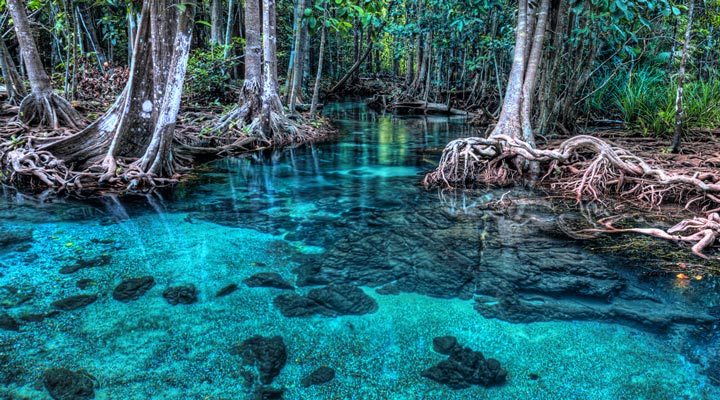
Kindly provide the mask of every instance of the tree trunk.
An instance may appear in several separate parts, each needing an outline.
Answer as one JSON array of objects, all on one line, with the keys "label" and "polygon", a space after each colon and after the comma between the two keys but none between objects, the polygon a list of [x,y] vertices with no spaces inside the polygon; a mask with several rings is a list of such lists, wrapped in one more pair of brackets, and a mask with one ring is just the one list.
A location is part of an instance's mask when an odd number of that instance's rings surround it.
[{"label": "tree trunk", "polygon": [[261,129],[263,134],[267,137],[271,136],[278,131],[275,127],[275,121],[280,117],[284,116],[282,105],[278,92],[277,69],[277,61],[276,50],[277,46],[276,29],[276,7],[275,0],[263,0],[263,20],[262,24],[263,28],[263,79]]},{"label": "tree trunk", "polygon": [[233,127],[242,128],[250,124],[260,114],[262,101],[261,96],[262,64],[261,26],[260,9],[260,0],[246,0],[244,17],[246,34],[244,69],[245,78],[239,96],[238,106],[221,118],[215,129],[222,133]]},{"label": "tree trunk", "polygon": [[68,101],[54,93],[52,89],[50,79],[44,69],[30,29],[30,24],[22,0],[7,0],[7,5],[13,20],[16,33],[31,89],[31,94],[25,97],[20,104],[20,120],[29,125],[50,127],[57,130],[62,126],[77,129],[84,125],[83,118],[72,106]]},{"label": "tree trunk", "polygon": [[671,152],[676,153],[680,152],[682,134],[685,127],[683,103],[683,96],[684,84],[686,76],[686,67],[690,44],[694,10],[694,0],[689,0],[687,24],[684,36],[684,40],[680,64],[678,72],[677,83],[677,88],[675,106],[675,116],[674,133]]},{"label": "tree trunk", "polygon": [[26,95],[26,91],[24,85],[2,36],[0,34],[0,67],[7,92],[7,102],[13,105],[18,105]]},{"label": "tree trunk", "polygon": [[303,25],[305,24],[303,16],[303,12],[305,4],[304,0],[297,0],[296,12],[295,13],[296,23],[295,35],[291,60],[291,65],[289,69],[289,74],[290,78],[287,83],[288,93],[288,102],[290,113],[295,113],[295,105],[298,99],[301,98],[302,74],[302,68],[304,63],[303,44]]},{"label": "tree trunk", "polygon": [[212,44],[224,44],[223,37],[224,33],[224,27],[223,4],[222,0],[212,0],[211,5],[211,35],[210,39]]},{"label": "tree trunk", "polygon": [[324,18],[322,22],[321,36],[320,41],[318,60],[316,79],[315,80],[312,99],[311,102],[310,113],[311,117],[315,116],[319,99],[319,90],[323,67],[323,61],[325,47],[326,37],[326,27],[324,21],[327,17],[327,10],[324,13]]},{"label": "tree trunk", "polygon": [[42,147],[78,170],[83,169],[100,174],[100,181],[116,182],[121,180],[133,186],[145,183],[153,184],[157,178],[172,177],[177,164],[173,157],[172,144],[175,125],[180,103],[192,36],[194,6],[180,4],[180,0],[159,0],[143,3],[130,68],[130,78],[121,95],[106,113],[86,129],[72,136]]}]

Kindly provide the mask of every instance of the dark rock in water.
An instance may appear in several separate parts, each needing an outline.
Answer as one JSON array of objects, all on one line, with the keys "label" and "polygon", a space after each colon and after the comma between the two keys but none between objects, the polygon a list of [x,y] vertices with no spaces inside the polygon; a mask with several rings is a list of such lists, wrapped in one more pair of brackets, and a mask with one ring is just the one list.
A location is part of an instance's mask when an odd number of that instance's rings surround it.
[{"label": "dark rock in water", "polygon": [[44,313],[29,313],[21,314],[19,318],[25,322],[42,322],[46,319],[56,316],[60,314],[60,312],[56,310],[52,310]]},{"label": "dark rock in water", "polygon": [[433,380],[439,383],[444,384],[454,389],[462,389],[467,388],[473,385],[481,385],[487,387],[504,383],[506,379],[507,373],[500,365],[498,361],[494,359],[485,359],[481,352],[474,351],[469,348],[460,346],[456,346],[449,356],[449,358],[422,372],[422,376]]},{"label": "dark rock in water", "polygon": [[440,337],[433,338],[433,350],[439,354],[450,355],[454,349],[458,346],[458,340],[453,336],[444,336]]},{"label": "dark rock in water", "polygon": [[70,311],[78,309],[86,306],[93,303],[97,300],[98,296],[94,294],[92,295],[77,295],[69,297],[56,301],[51,304],[54,308],[65,311]]},{"label": "dark rock in water", "polygon": [[378,306],[374,299],[363,292],[360,288],[350,285],[330,285],[325,287],[310,290],[306,296],[302,296],[295,294],[282,295],[275,298],[274,303],[286,317],[302,317],[318,314],[326,316],[355,315],[359,315],[376,312]]},{"label": "dark rock in water", "polygon": [[282,337],[278,336],[271,337],[253,336],[230,350],[231,354],[240,355],[246,365],[254,365],[258,370],[260,377],[260,381],[264,384],[270,384],[273,380],[280,372],[287,362],[287,351]]},{"label": "dark rock in water", "polygon": [[280,274],[272,272],[261,272],[263,273],[258,273],[242,281],[248,286],[251,287],[268,287],[282,289],[294,289],[294,286],[289,282],[284,279]]},{"label": "dark rock in water", "polygon": [[190,304],[195,303],[198,299],[198,292],[196,288],[192,283],[187,285],[177,286],[168,288],[163,292],[163,296],[169,304],[173,305],[182,304]]},{"label": "dark rock in water", "polygon": [[396,295],[400,294],[400,290],[399,289],[396,285],[392,284],[388,284],[376,289],[376,293],[383,295]]},{"label": "dark rock in water", "polygon": [[111,257],[109,254],[103,254],[96,257],[91,258],[87,259],[78,259],[75,263],[68,265],[62,267],[59,272],[62,274],[71,274],[76,272],[82,269],[89,268],[106,266],[110,263]]},{"label": "dark rock in water", "polygon": [[4,308],[12,308],[20,305],[32,299],[35,294],[35,289],[31,286],[18,286],[6,285],[4,286],[0,286],[0,306]]},{"label": "dark rock in water", "polygon": [[43,382],[44,386],[54,400],[79,400],[94,399],[94,394],[95,378],[83,371],[72,371],[65,368],[53,368],[46,371],[43,376]]},{"label": "dark rock in water", "polygon": [[130,278],[123,281],[113,290],[113,298],[122,302],[128,302],[132,300],[136,300],[143,295],[155,285],[155,279],[151,276],[142,276],[144,277]]},{"label": "dark rock in water", "polygon": [[21,325],[12,317],[6,313],[0,313],[0,330],[13,331],[19,331]]},{"label": "dark rock in water", "polygon": [[90,286],[95,284],[95,281],[91,279],[87,278],[82,278],[84,279],[81,279],[76,282],[76,286],[82,290],[86,289]]},{"label": "dark rock in water", "polygon": [[221,297],[226,296],[232,293],[237,290],[238,286],[237,284],[233,283],[222,288],[217,292],[215,296],[217,297]]},{"label": "dark rock in water", "polygon": [[307,387],[324,384],[333,380],[336,374],[334,369],[326,366],[323,366],[318,368],[302,379],[301,382],[302,386]]},{"label": "dark rock in water", "polygon": [[285,317],[305,317],[323,313],[322,307],[314,301],[306,297],[295,294],[286,294],[278,296],[274,299],[273,303],[281,312]]},{"label": "dark rock in water", "polygon": [[26,229],[18,229],[10,228],[3,226],[0,229],[0,248],[8,247],[8,246],[25,243],[33,240],[33,234],[32,230]]},{"label": "dark rock in water", "polygon": [[255,392],[253,398],[255,400],[282,400],[285,389],[278,389],[270,387],[263,386],[258,388]]}]

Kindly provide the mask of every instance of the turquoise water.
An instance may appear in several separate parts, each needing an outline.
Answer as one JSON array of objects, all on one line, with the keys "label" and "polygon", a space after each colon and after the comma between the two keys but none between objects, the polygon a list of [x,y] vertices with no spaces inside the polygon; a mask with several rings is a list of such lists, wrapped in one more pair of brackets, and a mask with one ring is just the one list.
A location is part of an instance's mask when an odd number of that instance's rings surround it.
[{"label": "turquoise water", "polygon": [[[528,198],[506,212],[481,206],[487,201],[498,199],[508,190],[448,195],[424,191],[417,182],[439,156],[425,150],[442,147],[448,140],[470,133],[461,120],[394,118],[374,115],[355,102],[328,106],[343,133],[337,141],[259,158],[223,160],[207,167],[194,182],[155,195],[87,200],[30,199],[5,188],[0,205],[0,313],[18,324],[0,330],[0,399],[50,399],[42,381],[45,371],[56,366],[92,375],[96,399],[250,399],[258,388],[255,368],[244,364],[233,348],[254,335],[283,337],[288,360],[270,386],[285,389],[285,399],[720,399],[717,278],[679,282],[672,275],[648,273],[656,261],[649,256],[639,261],[617,254],[595,253],[562,233],[557,221],[577,216],[559,214],[552,205],[517,190],[507,195]],[[461,344],[498,360],[509,376],[503,385],[454,389],[423,377],[422,372],[447,357],[433,351],[433,337],[454,335]],[[361,315],[284,316],[275,298],[292,293],[303,296],[328,285],[358,286],[377,307]],[[134,301],[114,300],[112,292],[124,279],[152,275],[156,284]],[[296,287],[292,290],[247,286],[243,280],[259,272],[276,272]],[[199,298],[192,304],[170,305],[162,296],[167,287],[194,284]],[[54,311],[53,301],[81,294],[99,296],[95,302],[72,311]],[[335,379],[319,386],[303,387],[301,380],[322,365],[335,369]],[[232,283],[238,290],[218,298],[215,293]]]}]

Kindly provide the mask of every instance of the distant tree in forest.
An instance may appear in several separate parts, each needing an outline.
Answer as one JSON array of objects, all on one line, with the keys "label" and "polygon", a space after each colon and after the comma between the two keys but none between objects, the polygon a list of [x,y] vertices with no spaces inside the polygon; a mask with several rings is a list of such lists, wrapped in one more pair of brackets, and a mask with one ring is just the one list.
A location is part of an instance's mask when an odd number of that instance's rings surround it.
[{"label": "distant tree in forest", "polygon": [[52,88],[50,79],[43,66],[37,47],[33,38],[29,20],[22,0],[7,0],[7,6],[12,18],[25,65],[28,78],[30,83],[31,93],[20,102],[20,119],[27,124],[35,126],[44,126],[56,129],[62,127],[79,128],[85,125],[83,118],[68,101],[54,92]]}]

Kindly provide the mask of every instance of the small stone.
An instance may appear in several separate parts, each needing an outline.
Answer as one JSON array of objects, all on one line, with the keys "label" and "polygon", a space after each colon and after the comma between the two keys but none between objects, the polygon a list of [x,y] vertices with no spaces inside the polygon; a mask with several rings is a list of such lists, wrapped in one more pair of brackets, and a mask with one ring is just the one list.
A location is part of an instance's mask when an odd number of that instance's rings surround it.
[{"label": "small stone", "polygon": [[438,353],[442,354],[447,355],[451,354],[453,349],[458,345],[457,339],[453,336],[444,336],[440,337],[433,338],[433,350]]},{"label": "small stone", "polygon": [[78,295],[69,297],[56,301],[51,304],[54,308],[65,311],[70,311],[78,309],[86,306],[93,303],[97,300],[98,296],[94,294],[92,295]]},{"label": "small stone", "polygon": [[238,286],[237,284],[233,283],[222,288],[217,292],[215,296],[217,297],[221,297],[226,296],[232,293],[237,290]]},{"label": "small stone", "polygon": [[143,295],[155,285],[155,279],[151,276],[142,276],[144,277],[130,278],[123,281],[113,290],[113,298],[122,302],[128,302],[132,300],[136,300]]},{"label": "small stone", "polygon": [[4,286],[0,286],[0,305],[4,308],[12,308],[20,305],[32,299],[35,294],[35,289],[31,286],[20,286],[6,285]]},{"label": "small stone", "polygon": [[95,281],[91,279],[87,278],[82,278],[84,279],[81,279],[76,282],[76,286],[82,290],[84,290],[95,283]]},{"label": "small stone", "polygon": [[13,331],[20,331],[20,324],[12,317],[6,313],[0,313],[0,330]]},{"label": "small stone", "polygon": [[262,272],[251,276],[243,281],[247,286],[252,287],[268,287],[280,289],[294,289],[294,286],[289,282],[283,278],[280,274],[272,272]]},{"label": "small stone", "polygon": [[336,374],[334,369],[326,366],[323,366],[318,368],[302,379],[301,383],[304,387],[308,387],[317,385],[321,385],[329,382],[334,379]]},{"label": "small stone", "polygon": [[43,376],[43,382],[44,386],[54,400],[79,400],[94,399],[94,394],[95,378],[83,371],[74,371],[64,368],[53,368],[46,371]]},{"label": "small stone", "polygon": [[194,284],[189,284],[187,285],[177,286],[168,288],[163,292],[163,296],[169,304],[173,305],[182,304],[190,304],[195,303],[198,299],[198,292]]},{"label": "small stone", "polygon": [[535,373],[531,373],[528,375],[529,379],[530,379],[534,381],[538,380],[541,377],[537,374]]},{"label": "small stone", "polygon": [[109,264],[111,259],[110,255],[106,254],[104,254],[88,259],[78,259],[75,263],[68,265],[62,267],[59,272],[62,274],[71,274],[76,272],[82,269],[88,268],[99,267],[105,266]]}]

